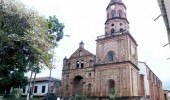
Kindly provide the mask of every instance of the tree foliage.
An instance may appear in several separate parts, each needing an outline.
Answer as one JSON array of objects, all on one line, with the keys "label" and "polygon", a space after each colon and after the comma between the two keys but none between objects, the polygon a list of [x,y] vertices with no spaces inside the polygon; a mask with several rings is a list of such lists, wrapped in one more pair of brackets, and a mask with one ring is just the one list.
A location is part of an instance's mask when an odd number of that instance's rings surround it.
[{"label": "tree foliage", "polygon": [[63,34],[64,24],[59,22],[59,20],[55,17],[57,16],[50,16],[48,20],[47,19],[48,25],[48,32],[54,36],[53,39],[55,39],[55,43],[56,42],[60,41],[63,37],[64,35],[63,36],[64,32]]},{"label": "tree foliage", "polygon": [[[37,66],[41,68],[45,67],[45,66],[49,68],[53,66],[51,64],[52,54],[50,51],[55,46],[56,42],[63,38],[63,31],[64,25],[58,21],[59,20],[55,17],[49,17],[53,19],[46,20],[43,16],[39,15],[36,11],[26,8],[22,3],[16,0],[3,0],[3,1],[0,5],[0,87],[1,85],[0,90],[5,90],[8,88],[21,86],[28,82],[26,77],[24,77],[24,73],[30,70],[30,68],[35,67]],[[49,27],[49,24],[53,25],[51,26],[53,27]]]}]

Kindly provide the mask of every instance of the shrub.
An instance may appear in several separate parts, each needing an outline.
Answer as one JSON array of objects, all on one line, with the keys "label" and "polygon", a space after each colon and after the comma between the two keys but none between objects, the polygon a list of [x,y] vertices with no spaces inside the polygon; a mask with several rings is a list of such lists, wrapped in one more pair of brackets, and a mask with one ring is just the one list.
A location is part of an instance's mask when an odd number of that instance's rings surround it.
[{"label": "shrub", "polygon": [[13,99],[16,100],[20,98],[21,96],[21,90],[19,89],[13,89],[12,94]]},{"label": "shrub", "polygon": [[0,96],[0,100],[3,100],[3,96]]}]

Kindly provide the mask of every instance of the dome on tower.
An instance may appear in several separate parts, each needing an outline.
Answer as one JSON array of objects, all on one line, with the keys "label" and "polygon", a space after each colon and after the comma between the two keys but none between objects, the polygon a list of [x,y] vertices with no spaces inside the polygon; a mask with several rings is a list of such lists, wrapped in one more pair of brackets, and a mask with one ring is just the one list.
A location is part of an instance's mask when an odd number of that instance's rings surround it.
[{"label": "dome on tower", "polygon": [[120,3],[124,4],[123,3],[122,0],[111,0],[109,4]]},{"label": "dome on tower", "polygon": [[108,7],[114,4],[120,4],[124,6],[126,9],[126,7],[122,1],[123,0],[111,0],[107,7],[108,10]]}]

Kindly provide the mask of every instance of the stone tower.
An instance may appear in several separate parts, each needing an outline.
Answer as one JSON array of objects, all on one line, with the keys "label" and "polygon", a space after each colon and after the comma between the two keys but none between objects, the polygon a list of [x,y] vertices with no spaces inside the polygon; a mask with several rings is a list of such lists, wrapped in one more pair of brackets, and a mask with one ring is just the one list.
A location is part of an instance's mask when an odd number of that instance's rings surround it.
[{"label": "stone tower", "polygon": [[129,23],[126,16],[126,7],[122,1],[123,0],[111,0],[109,4],[106,9],[107,13],[107,18],[105,24],[105,34],[101,36],[98,36],[96,42],[97,42],[96,46],[96,62],[95,66],[96,91],[96,95],[104,96],[108,96],[111,89],[114,88],[116,91],[116,95],[119,96],[138,96],[139,80],[138,78],[139,74],[139,69],[137,64],[138,60],[137,53],[137,44],[135,40],[131,35],[129,31]]}]

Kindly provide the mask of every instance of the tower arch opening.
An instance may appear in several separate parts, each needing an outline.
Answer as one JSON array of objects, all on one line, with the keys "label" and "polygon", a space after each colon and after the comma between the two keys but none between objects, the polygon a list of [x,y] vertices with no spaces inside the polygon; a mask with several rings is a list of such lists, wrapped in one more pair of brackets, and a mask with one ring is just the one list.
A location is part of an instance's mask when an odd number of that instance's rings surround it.
[{"label": "tower arch opening", "polygon": [[118,10],[118,17],[122,17],[121,18],[123,17],[123,13],[122,10]]},{"label": "tower arch opening", "polygon": [[123,31],[123,28],[120,28],[119,32],[122,33],[123,33],[124,29]]},{"label": "tower arch opening", "polygon": [[116,17],[116,11],[114,10],[111,11],[112,18]]},{"label": "tower arch opening", "polygon": [[111,31],[111,35],[114,35],[115,31],[112,27]]}]

